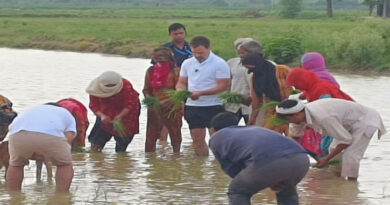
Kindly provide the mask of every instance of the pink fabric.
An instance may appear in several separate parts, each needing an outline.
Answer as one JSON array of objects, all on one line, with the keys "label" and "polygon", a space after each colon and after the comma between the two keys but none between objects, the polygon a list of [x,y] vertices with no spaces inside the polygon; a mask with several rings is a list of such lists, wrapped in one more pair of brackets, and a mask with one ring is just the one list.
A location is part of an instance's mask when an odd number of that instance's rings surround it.
[{"label": "pink fabric", "polygon": [[167,79],[171,69],[171,63],[167,61],[168,62],[159,62],[154,65],[152,69],[152,74],[150,77],[150,86],[155,89],[165,87]]},{"label": "pink fabric", "polygon": [[323,153],[320,147],[321,139],[322,139],[322,135],[316,132],[312,129],[308,129],[304,131],[304,135],[301,138],[300,143],[302,146],[303,147],[313,153],[321,155]]},{"label": "pink fabric", "polygon": [[322,79],[327,81],[339,87],[338,83],[334,78],[328,71],[325,64],[325,61],[322,55],[318,53],[314,52],[308,52],[303,55],[301,59],[302,68],[313,72],[317,74],[316,75]]}]

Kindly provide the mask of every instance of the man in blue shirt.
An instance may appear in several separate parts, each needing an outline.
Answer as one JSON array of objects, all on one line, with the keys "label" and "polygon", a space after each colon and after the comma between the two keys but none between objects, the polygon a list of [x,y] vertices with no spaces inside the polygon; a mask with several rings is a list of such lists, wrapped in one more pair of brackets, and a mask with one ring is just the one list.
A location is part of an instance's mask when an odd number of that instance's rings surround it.
[{"label": "man in blue shirt", "polygon": [[174,23],[169,26],[168,31],[169,29],[169,37],[170,35],[172,41],[163,45],[165,47],[167,47],[171,49],[174,55],[175,60],[178,67],[181,68],[183,61],[191,57],[192,57],[192,52],[189,45],[185,40],[186,36],[186,30],[185,26],[179,23]]},{"label": "man in blue shirt", "polygon": [[285,204],[292,205],[299,204],[296,186],[305,175],[309,168],[309,160],[306,151],[298,144],[294,141],[283,136],[276,132],[255,126],[237,126],[239,120],[233,113],[223,112],[214,117],[211,122],[211,128],[212,136],[209,142],[210,148],[221,165],[224,172],[233,178],[228,189],[229,204],[236,205],[241,205],[250,204],[250,200],[252,196],[259,191],[269,187],[276,192],[278,204]]},{"label": "man in blue shirt", "polygon": [[[192,52],[189,45],[185,40],[187,34],[186,29],[184,25],[179,23],[174,23],[170,25],[168,29],[170,38],[171,38],[171,42],[164,44],[163,47],[165,47],[170,48],[174,56],[177,67],[181,68],[183,61],[191,57],[192,57]],[[161,132],[161,134],[159,140],[162,141],[167,141],[168,131],[168,129],[164,126]],[[152,59],[152,64],[156,63]]]}]

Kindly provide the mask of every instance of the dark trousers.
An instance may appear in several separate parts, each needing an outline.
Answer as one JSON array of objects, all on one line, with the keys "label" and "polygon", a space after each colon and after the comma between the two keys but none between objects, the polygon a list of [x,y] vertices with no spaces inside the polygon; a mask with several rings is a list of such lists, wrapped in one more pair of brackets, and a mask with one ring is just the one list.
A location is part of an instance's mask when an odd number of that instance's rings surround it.
[{"label": "dark trousers", "polygon": [[[88,139],[91,144],[93,150],[96,151],[101,151],[104,147],[106,143],[110,140],[113,135],[101,129],[100,126],[101,119],[98,116],[94,125],[88,137]],[[119,136],[114,136],[114,138],[116,142],[115,151],[118,152],[125,152],[128,146],[131,142],[134,136],[127,136],[123,137]]]},{"label": "dark trousers", "polygon": [[303,153],[296,153],[276,159],[264,165],[256,165],[255,163],[247,167],[234,177],[229,186],[228,192],[229,204],[234,205],[249,205],[252,196],[256,193],[268,187],[272,188],[276,193],[278,205],[298,205],[299,203],[296,186],[305,175],[309,168],[309,160],[307,154]]},{"label": "dark trousers", "polygon": [[242,118],[243,118],[246,125],[247,125],[249,119],[249,115],[246,115],[242,114],[242,109],[241,108],[235,113],[234,113],[238,118],[239,122],[241,119]]}]

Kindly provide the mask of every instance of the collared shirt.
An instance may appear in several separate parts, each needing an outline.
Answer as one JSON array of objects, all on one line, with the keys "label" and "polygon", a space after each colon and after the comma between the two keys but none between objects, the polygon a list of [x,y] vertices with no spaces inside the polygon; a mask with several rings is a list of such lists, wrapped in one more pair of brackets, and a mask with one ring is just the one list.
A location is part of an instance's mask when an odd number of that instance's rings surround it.
[{"label": "collared shirt", "polygon": [[[199,62],[194,56],[184,61],[180,73],[180,77],[188,77],[188,83],[187,88],[189,92],[199,91],[203,91],[211,89],[217,86],[217,79],[230,79],[230,70],[228,64],[221,58],[217,56],[210,51],[210,53],[206,60]],[[218,93],[213,95],[208,95],[200,96],[199,99],[195,100],[188,98],[185,105],[194,106],[208,106],[221,105],[223,104],[222,100],[218,98]]]},{"label": "collared shirt", "polygon": [[175,60],[178,67],[181,68],[183,61],[191,57],[192,57],[192,52],[188,43],[186,42],[185,41],[183,49],[181,49],[177,48],[173,42],[170,42],[163,45],[163,46],[171,49],[174,55]]},{"label": "collared shirt", "polygon": [[[321,99],[305,104],[306,125],[312,128],[323,135],[332,136],[340,143],[345,144],[352,144],[355,137],[361,137],[354,135],[354,132],[361,129],[366,129],[364,135],[371,138],[375,131],[379,129],[378,135],[380,136],[386,132],[381,118],[378,112],[370,108],[366,107],[354,102],[340,99],[330,98],[324,98],[326,99]],[[290,127],[292,133],[297,133],[297,129],[301,129],[302,132],[303,123],[301,126],[295,127],[294,126]]]},{"label": "collared shirt", "polygon": [[[241,60],[238,56],[237,58],[233,58],[229,60],[227,62],[230,68],[231,76],[231,83],[230,92],[232,92],[244,95],[250,95],[250,81],[252,74],[248,74],[246,68],[242,65]],[[228,104],[230,105],[225,105],[225,109],[228,111],[235,113],[241,108],[241,111],[243,115],[248,115],[250,112],[250,107],[243,104]]]}]

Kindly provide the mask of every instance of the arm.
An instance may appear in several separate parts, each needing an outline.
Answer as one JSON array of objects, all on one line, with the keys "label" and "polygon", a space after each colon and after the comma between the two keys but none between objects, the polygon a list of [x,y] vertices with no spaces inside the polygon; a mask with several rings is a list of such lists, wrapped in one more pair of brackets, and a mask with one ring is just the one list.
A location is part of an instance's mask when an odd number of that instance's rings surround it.
[{"label": "arm", "polygon": [[200,91],[198,91],[192,92],[191,99],[195,100],[199,99],[200,96],[207,95],[213,95],[229,89],[230,85],[230,80],[229,78],[227,79],[217,79],[217,86],[208,90]]},{"label": "arm", "polygon": [[252,87],[251,91],[252,103],[252,110],[250,116],[250,118],[248,122],[248,125],[254,125],[256,121],[257,115],[258,117],[259,110],[262,104],[263,99],[261,98],[263,97],[258,97],[256,93]]},{"label": "arm", "polygon": [[179,80],[180,74],[180,69],[181,68],[177,67],[174,69],[175,79],[174,77],[174,82],[177,84]]},{"label": "arm", "polygon": [[139,97],[138,93],[134,90],[131,84],[130,83],[125,87],[124,87],[126,90],[125,98],[124,99],[126,103],[124,105],[122,109],[114,118],[116,120],[120,120],[124,117],[128,115],[134,115],[138,116],[139,114]]},{"label": "arm", "polygon": [[229,161],[225,160],[218,160],[221,165],[222,170],[228,175],[232,178],[233,178],[241,171],[241,167],[236,165],[233,163]]},{"label": "arm", "polygon": [[227,156],[225,154],[218,152],[215,144],[209,143],[210,144],[210,148],[212,151],[215,157],[220,164],[223,171],[232,178],[236,176],[241,170],[241,167],[239,166],[235,163],[229,160]]},{"label": "arm", "polygon": [[150,67],[146,72],[145,76],[144,83],[143,93],[145,97],[147,96],[151,96],[152,94],[152,89],[149,84],[150,80]]},{"label": "arm", "polygon": [[176,90],[186,90],[187,88],[188,81],[188,77],[186,77],[180,76],[176,85]]},{"label": "arm", "polygon": [[100,105],[99,102],[99,98],[95,97],[90,95],[90,104],[89,106],[92,111],[93,111],[96,116],[100,118],[102,122],[106,123],[111,122],[111,119],[106,115],[99,110]]},{"label": "arm", "polygon": [[126,107],[122,109],[120,113],[117,114],[114,118],[114,120],[120,120],[129,113],[131,109],[130,109]]},{"label": "arm", "polygon": [[349,146],[348,144],[338,144],[336,147],[330,154],[323,158],[319,159],[316,165],[314,165],[314,167],[321,168],[327,165],[330,160]]},{"label": "arm", "polygon": [[75,133],[72,131],[67,131],[65,132],[64,133],[64,134],[69,144],[72,144],[72,142],[75,137]]}]

